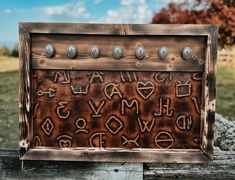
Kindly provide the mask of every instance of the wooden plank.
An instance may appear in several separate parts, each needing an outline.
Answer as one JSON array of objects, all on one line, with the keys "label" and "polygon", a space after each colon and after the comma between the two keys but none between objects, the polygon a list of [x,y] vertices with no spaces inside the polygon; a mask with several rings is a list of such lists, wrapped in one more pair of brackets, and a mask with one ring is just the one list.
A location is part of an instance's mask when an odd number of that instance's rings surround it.
[{"label": "wooden plank", "polygon": [[111,179],[118,180],[122,179],[127,180],[131,179],[142,180],[143,178],[143,164],[141,163],[95,163],[74,162],[48,161],[20,161],[18,157],[18,151],[14,150],[0,150],[0,179],[10,179],[14,178],[21,179],[44,179],[42,178],[51,179],[84,179],[88,180],[92,179],[96,180],[100,179],[107,180]]},{"label": "wooden plank", "polygon": [[[161,149],[139,148],[134,148],[130,150],[123,148],[61,148],[39,147],[33,147],[20,159],[25,160],[47,160],[70,161],[91,161],[108,162],[112,161],[113,162],[152,162],[175,163],[199,163],[208,162],[208,160],[200,150],[194,149]],[[113,159],[109,159],[110,156]]]},{"label": "wooden plank", "polygon": [[205,71],[203,79],[203,85],[204,89],[202,90],[203,92],[203,100],[204,98],[203,107],[202,119],[201,136],[202,141],[201,146],[202,150],[208,158],[212,160],[213,158],[213,146],[214,130],[215,112],[216,90],[216,72],[217,50],[217,41],[218,27],[214,26],[210,26],[209,31],[210,35],[208,36],[207,45],[206,55],[207,55],[206,59],[205,68],[204,66]]},{"label": "wooden plank", "polygon": [[178,179],[176,178],[185,179],[234,179],[235,175],[235,152],[233,151],[226,151],[216,150],[214,153],[214,158],[213,162],[206,164],[159,164],[155,163],[147,164],[144,165],[144,179]]},{"label": "wooden plank", "polygon": [[235,151],[224,151],[216,150],[214,153],[214,161],[206,164],[179,164],[147,163],[143,165],[142,163],[123,163],[79,162],[50,161],[20,161],[18,157],[20,151],[16,150],[6,150],[0,149],[0,179],[11,179],[16,178],[33,179],[37,178],[44,179],[42,178],[59,179],[63,179],[67,178],[72,179],[103,179],[102,177],[108,177],[108,179],[136,179],[175,179],[180,177],[182,179],[234,179],[235,175]]},{"label": "wooden plank", "polygon": [[164,62],[138,61],[127,61],[123,60],[122,62],[115,60],[114,60],[107,58],[100,58],[98,61],[93,59],[85,60],[57,60],[37,59],[33,59],[32,64],[32,68],[35,69],[41,69],[62,70],[106,70],[121,71],[124,69],[127,71],[159,71],[164,72],[164,71],[168,72],[172,71],[187,72],[203,72],[204,68],[202,64],[183,62],[174,63],[170,62]]},{"label": "wooden plank", "polygon": [[205,35],[209,35],[208,31],[213,25],[196,25],[190,24],[186,25],[172,24],[163,24],[165,25],[159,24],[86,24],[78,23],[80,24],[74,23],[31,23],[23,22],[19,24],[26,29],[31,33],[40,33],[69,34],[93,34],[106,35],[110,34],[115,35],[174,35],[194,35],[198,36]]},{"label": "wooden plank", "polygon": [[31,48],[30,41],[30,35],[28,31],[20,25],[19,32],[19,36],[20,40],[19,47],[19,60],[20,58],[19,67],[19,123],[21,132],[20,135],[20,144],[19,142],[21,153],[19,154],[23,155],[26,152],[30,145],[29,142],[31,142],[33,138],[33,132],[29,130],[32,129],[31,112],[31,106],[32,102],[31,93],[31,79],[30,75],[31,71],[30,48]]},{"label": "wooden plank", "polygon": [[206,154],[210,160],[211,159],[213,158],[213,151],[214,129],[215,117],[216,97],[216,77],[217,65],[216,67],[217,61],[217,56],[218,32],[219,28],[215,26],[213,26],[209,28],[210,36],[208,36],[208,42],[209,42],[208,46],[210,47],[209,64],[208,71],[209,69],[208,78],[208,88],[209,94],[208,99],[209,97],[209,103],[207,107],[208,108],[207,119],[208,123],[207,140],[208,141],[206,147]]}]

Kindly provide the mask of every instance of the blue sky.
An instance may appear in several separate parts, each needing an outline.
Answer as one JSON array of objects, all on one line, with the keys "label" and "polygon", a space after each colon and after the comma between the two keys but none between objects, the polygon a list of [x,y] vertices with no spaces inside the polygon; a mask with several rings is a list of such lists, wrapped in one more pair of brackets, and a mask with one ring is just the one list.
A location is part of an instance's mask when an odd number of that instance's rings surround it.
[{"label": "blue sky", "polygon": [[5,44],[11,48],[18,39],[18,22],[67,22],[110,23],[149,23],[154,13],[159,11],[160,9],[164,7],[173,0],[85,0],[81,1],[71,0],[72,1],[64,0],[0,0],[0,46]]}]

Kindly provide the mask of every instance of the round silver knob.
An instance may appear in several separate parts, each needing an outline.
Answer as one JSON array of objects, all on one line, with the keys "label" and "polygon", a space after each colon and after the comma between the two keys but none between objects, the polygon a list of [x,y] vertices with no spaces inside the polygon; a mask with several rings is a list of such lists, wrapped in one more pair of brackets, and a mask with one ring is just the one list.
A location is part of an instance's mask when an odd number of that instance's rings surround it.
[{"label": "round silver knob", "polygon": [[75,46],[73,45],[69,45],[67,49],[67,53],[70,58],[72,58],[76,57],[77,53],[77,50]]},{"label": "round silver knob", "polygon": [[116,59],[120,59],[122,57],[123,53],[121,48],[119,47],[115,47],[113,50],[113,55]]},{"label": "round silver knob", "polygon": [[159,55],[161,60],[165,60],[166,59],[168,55],[168,51],[167,47],[163,46],[164,47],[161,47],[159,51]]},{"label": "round silver knob", "polygon": [[55,50],[53,46],[54,45],[48,44],[44,47],[44,54],[48,57],[52,57],[54,54]]},{"label": "round silver knob", "polygon": [[98,47],[96,46],[94,46],[92,47],[90,53],[91,51],[91,56],[94,58],[98,58],[100,54],[100,51]]},{"label": "round silver knob", "polygon": [[185,60],[189,60],[192,56],[192,49],[189,47],[185,47],[183,50],[182,55]]},{"label": "round silver knob", "polygon": [[140,46],[142,47],[137,47],[136,50],[135,54],[138,59],[143,59],[145,55],[144,47]]}]

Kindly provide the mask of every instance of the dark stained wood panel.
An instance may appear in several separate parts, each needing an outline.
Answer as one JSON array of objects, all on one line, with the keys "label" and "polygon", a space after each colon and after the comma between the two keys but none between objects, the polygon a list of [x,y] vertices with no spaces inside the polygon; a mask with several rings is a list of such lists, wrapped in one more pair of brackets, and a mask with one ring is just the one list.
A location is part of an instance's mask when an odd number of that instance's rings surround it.
[{"label": "dark stained wood panel", "polygon": [[120,72],[102,71],[54,71],[36,70],[33,77],[34,131],[34,145],[53,147],[111,147],[134,148],[183,148],[187,149],[192,148],[199,148],[200,142],[200,113],[202,81],[202,73],[183,73],[173,72],[169,73],[155,72],[130,72],[124,71]]}]

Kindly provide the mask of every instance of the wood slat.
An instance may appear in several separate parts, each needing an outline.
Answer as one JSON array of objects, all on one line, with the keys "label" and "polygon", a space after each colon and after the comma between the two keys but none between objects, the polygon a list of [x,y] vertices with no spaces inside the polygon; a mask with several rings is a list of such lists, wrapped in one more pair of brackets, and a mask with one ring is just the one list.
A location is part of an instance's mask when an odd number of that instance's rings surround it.
[{"label": "wood slat", "polygon": [[55,69],[68,70],[117,70],[138,71],[167,71],[167,72],[171,71],[192,72],[203,72],[203,65],[184,62],[177,63],[170,63],[164,62],[166,63],[156,62],[151,62],[145,61],[147,62],[139,61],[124,61],[124,59],[122,63],[116,60],[111,60],[107,58],[102,58],[104,59],[99,59],[99,61],[93,60],[95,59],[84,60],[78,61],[80,60],[57,60],[33,59],[32,62],[32,68],[35,69],[52,69],[57,70]]},{"label": "wood slat", "polygon": [[[61,148],[39,147],[33,147],[20,159],[25,160],[47,160],[68,161],[85,161],[114,162],[152,162],[175,163],[201,163],[208,162],[208,160],[200,150],[194,149],[172,149],[168,150],[162,149],[138,148],[131,149],[117,148],[104,148],[106,149],[98,148]],[[112,157],[112,159],[108,158]]]},{"label": "wood slat", "polygon": [[98,34],[103,35],[107,34],[120,35],[173,35],[195,35],[199,36],[204,35],[208,36],[208,30],[215,25],[198,25],[190,24],[186,25],[172,24],[163,24],[165,25],[159,24],[99,24],[65,23],[31,23],[23,22],[19,25],[24,28],[31,33],[44,33],[67,34]]},{"label": "wood slat", "polygon": [[217,69],[216,65],[217,61],[217,54],[218,34],[218,27],[210,27],[209,30],[210,34],[208,37],[208,43],[207,45],[210,49],[209,53],[208,66],[208,73],[207,77],[208,85],[208,97],[207,97],[209,101],[207,107],[207,118],[206,120],[208,124],[206,137],[207,141],[207,143],[205,149],[206,154],[210,160],[211,159],[213,158],[213,148],[214,142],[213,144],[214,136],[214,132],[215,126],[214,128],[215,117],[216,97],[216,73]]},{"label": "wood slat", "polygon": [[0,149],[0,179],[61,179],[82,179],[86,180],[95,179],[110,180],[110,178],[113,180],[130,180],[128,179],[143,180],[143,163],[113,163],[89,162],[91,163],[85,162],[77,162],[41,161],[20,161],[18,157],[19,152],[15,150],[4,150]]},{"label": "wood slat", "polygon": [[144,168],[144,179],[176,179],[180,177],[180,179],[222,179],[220,178],[227,179],[234,179],[235,175],[235,152],[233,151],[224,151],[216,150],[214,154],[214,158],[213,162],[204,164],[167,164],[151,163],[145,165]]},{"label": "wood slat", "polygon": [[27,30],[22,27],[20,27],[19,32],[19,37],[20,41],[19,46],[19,59],[20,57],[19,66],[19,123],[21,132],[20,133],[20,143],[19,143],[21,155],[22,155],[28,150],[26,149],[30,147],[30,142],[32,141],[33,137],[33,132],[29,130],[33,129],[32,128],[31,115],[31,106],[32,102],[31,93],[31,77],[30,72],[31,74],[31,67],[30,69],[31,64],[30,53],[31,46],[30,41],[30,34]]}]

